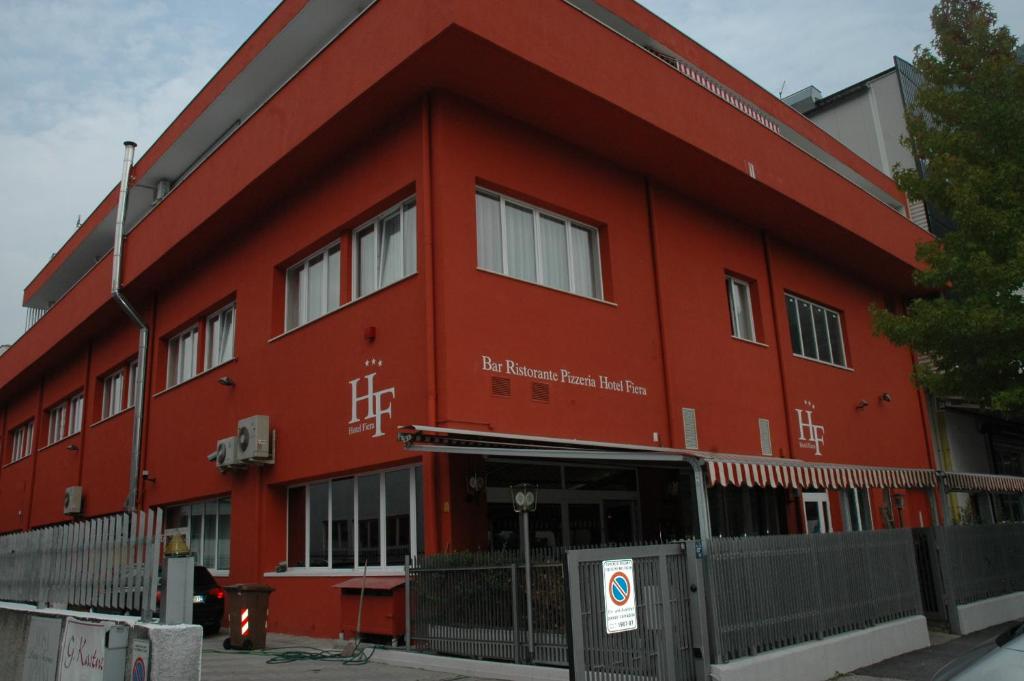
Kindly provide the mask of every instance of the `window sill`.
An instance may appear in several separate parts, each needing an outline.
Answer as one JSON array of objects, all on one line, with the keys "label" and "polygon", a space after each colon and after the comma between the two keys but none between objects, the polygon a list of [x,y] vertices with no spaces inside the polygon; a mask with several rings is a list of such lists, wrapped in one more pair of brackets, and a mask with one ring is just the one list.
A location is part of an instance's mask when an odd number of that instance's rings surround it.
[{"label": "window sill", "polygon": [[767,344],[756,340],[752,340],[737,336],[733,334],[731,338],[738,341],[749,344],[764,348],[768,348],[771,347]]},{"label": "window sill", "polygon": [[90,428],[100,425],[108,421],[110,421],[116,418],[133,410],[135,406],[131,406],[116,413],[106,417],[104,417],[90,424]]},{"label": "window sill", "polygon": [[9,467],[30,459],[33,453],[29,453],[19,459],[15,461],[9,461],[3,464],[0,468],[7,468]]},{"label": "window sill", "polygon": [[56,441],[49,443],[36,450],[39,454],[40,453],[46,450],[57,446],[81,434],[81,430],[76,432],[68,435]]},{"label": "window sill", "polygon": [[[356,569],[351,568],[343,569],[319,568],[289,568],[283,572],[272,571],[263,573],[263,577],[333,577],[337,578],[344,577],[361,577],[364,573],[362,568]],[[404,567],[398,566],[367,568],[365,573],[367,577],[393,576],[405,576]]]},{"label": "window sill", "polygon": [[270,344],[290,335],[298,332],[311,326],[348,308],[353,305],[368,299],[401,283],[416,276],[417,272],[413,272],[383,287],[361,297],[352,299],[314,319],[310,320],[291,329],[285,331],[268,339],[266,343]]},{"label": "window sill", "polygon": [[237,362],[237,356],[231,359],[214,366],[206,369],[187,379],[173,386],[164,389],[153,394],[152,397],[155,398],[177,389],[182,386],[186,385],[210,374],[216,370],[231,364]]},{"label": "window sill", "polygon": [[580,294],[551,286],[538,282],[523,279],[477,266],[477,271],[529,285],[535,286],[576,298],[614,307],[618,307],[617,303],[601,298],[597,298]]},{"label": "window sill", "polygon": [[844,371],[853,372],[855,371],[850,367],[839,365],[809,357],[795,353],[792,353],[794,358],[796,358],[825,366]]}]

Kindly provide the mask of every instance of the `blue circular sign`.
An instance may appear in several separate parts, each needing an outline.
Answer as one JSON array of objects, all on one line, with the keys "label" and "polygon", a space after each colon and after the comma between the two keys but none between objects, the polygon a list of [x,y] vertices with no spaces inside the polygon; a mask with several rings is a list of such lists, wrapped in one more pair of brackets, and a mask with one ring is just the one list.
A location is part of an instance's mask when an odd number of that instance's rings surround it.
[{"label": "blue circular sign", "polygon": [[146,681],[146,667],[145,663],[141,657],[138,657],[134,662],[131,672],[131,681]]}]

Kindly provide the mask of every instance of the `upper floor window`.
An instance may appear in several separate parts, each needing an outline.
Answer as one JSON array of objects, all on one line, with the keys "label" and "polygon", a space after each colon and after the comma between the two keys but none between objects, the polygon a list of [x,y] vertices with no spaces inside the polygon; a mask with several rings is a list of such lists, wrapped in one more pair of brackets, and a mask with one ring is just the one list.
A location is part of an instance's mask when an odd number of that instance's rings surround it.
[{"label": "upper floor window", "polygon": [[785,297],[793,354],[842,367],[847,367],[840,315],[834,310],[787,293]]},{"label": "upper floor window", "polygon": [[234,355],[235,303],[231,304],[209,316],[206,323],[206,337],[205,368],[209,369],[232,359]]},{"label": "upper floor window", "polygon": [[355,230],[353,234],[353,300],[365,296],[416,272],[416,205],[414,199],[394,207],[369,223]]},{"label": "upper floor window", "polygon": [[136,398],[136,381],[138,369],[138,359],[132,361],[128,364],[127,371],[127,381],[125,390],[126,396],[125,403],[127,408],[131,408],[135,406]]},{"label": "upper floor window", "polygon": [[104,419],[114,415],[123,411],[124,381],[125,372],[123,367],[105,376],[102,382],[102,397],[101,418]]},{"label": "upper floor window", "polygon": [[750,341],[757,341],[755,328],[750,284],[746,281],[732,276],[727,276],[726,280],[732,332],[735,337]]},{"label": "upper floor window", "polygon": [[603,299],[599,238],[597,230],[562,216],[532,207],[497,194],[478,190],[476,194],[477,240],[478,265],[483,269],[592,298]]},{"label": "upper floor window", "polygon": [[286,303],[285,320],[286,330],[291,330],[340,307],[340,244],[335,242],[288,269],[286,273]]},{"label": "upper floor window", "polygon": [[31,454],[34,426],[34,422],[30,420],[26,423],[14,429],[11,433],[11,453],[10,462],[15,462],[20,460]]},{"label": "upper floor window", "polygon": [[195,376],[197,371],[199,325],[194,325],[170,339],[168,343],[167,368],[167,389]]},{"label": "upper floor window", "polygon": [[84,400],[84,395],[80,393],[68,399],[59,403],[48,410],[48,435],[47,444],[53,444],[71,435],[76,434],[81,431],[82,421],[82,411]]}]

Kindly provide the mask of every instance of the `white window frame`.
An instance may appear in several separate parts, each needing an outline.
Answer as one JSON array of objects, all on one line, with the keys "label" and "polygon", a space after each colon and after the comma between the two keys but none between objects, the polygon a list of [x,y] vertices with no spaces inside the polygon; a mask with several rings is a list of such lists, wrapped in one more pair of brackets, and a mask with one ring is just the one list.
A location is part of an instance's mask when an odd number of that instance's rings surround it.
[{"label": "white window frame", "polygon": [[817,506],[822,528],[818,533],[823,534],[833,533],[834,529],[832,525],[830,502],[828,492],[810,491],[804,491],[801,496],[801,507],[804,523],[805,533],[810,533],[807,529],[808,525],[807,510],[807,505],[812,504]]},{"label": "white window frame", "polygon": [[[181,384],[197,375],[198,359],[199,324],[194,324],[188,328],[168,339],[167,368],[167,389]],[[190,343],[191,355],[183,358],[187,361],[182,362],[182,347],[185,342]]]},{"label": "white window frame", "polygon": [[80,433],[82,428],[84,412],[84,393],[80,392],[72,396],[68,401],[68,425],[67,436],[71,436]]},{"label": "white window frame", "polygon": [[[747,280],[731,275],[726,276],[732,333],[735,338],[752,342],[758,343],[757,332],[754,317],[753,299],[751,291],[751,282]],[[750,338],[741,333],[742,326],[740,317],[742,313],[742,300],[738,300],[737,296],[745,299],[747,315],[746,321],[750,330]]]},{"label": "white window frame", "polygon": [[[842,315],[838,310],[819,304],[786,291],[784,297],[788,323],[790,312],[788,300],[793,299],[796,310],[796,320],[798,332],[796,339],[792,339],[792,328],[790,323],[791,344],[799,343],[800,350],[792,353],[796,356],[825,364],[842,368],[849,368],[848,357],[844,339]],[[832,355],[832,333],[827,322],[828,314],[836,315],[838,335],[838,346],[842,353],[842,362],[837,362],[833,356],[832,361],[821,359],[821,353],[818,344],[817,324],[814,319],[815,308],[821,310],[826,317],[825,332],[829,345],[829,354]],[[803,339],[803,323],[800,318],[799,307],[801,302],[805,303],[810,306],[812,327],[811,334],[815,341],[814,356],[807,354]]]},{"label": "white window frame", "polygon": [[[234,350],[235,334],[237,320],[236,303],[232,302],[207,317],[206,323],[205,362],[205,369],[208,370],[232,360],[235,356]],[[220,340],[226,334],[227,342],[222,344]],[[224,350],[224,356],[220,355],[223,344]]]},{"label": "white window frame", "polygon": [[[339,308],[341,304],[340,287],[340,270],[338,282],[339,297],[337,301],[329,301],[330,281],[330,274],[329,257],[332,250],[338,250],[339,271],[341,266],[340,240],[336,240],[306,257],[285,270],[285,307],[284,326],[286,332],[300,327],[322,317]],[[324,303],[324,312],[316,317],[308,318],[308,269],[311,263],[322,255],[326,273],[322,282],[322,299]],[[289,306],[292,273],[297,271],[299,279],[298,314],[294,325],[289,325],[289,320],[292,311]]]},{"label": "white window frame", "polygon": [[[568,217],[495,192],[477,187],[474,197],[478,194],[499,202],[499,217],[502,251],[502,272],[495,271],[477,263],[480,269],[548,288],[565,292],[585,298],[604,301],[603,275],[601,258],[600,233],[598,229]],[[509,273],[506,210],[508,204],[532,214],[534,250],[536,281],[517,277]],[[543,283],[545,278],[543,259],[541,255],[541,243],[539,222],[542,215],[563,224],[566,231],[568,288],[566,289]],[[571,244],[571,227],[583,229],[593,235],[595,247],[592,255],[595,271],[591,272],[595,286],[595,295],[588,295],[574,290],[575,266]]]},{"label": "white window frame", "polygon": [[124,395],[124,376],[125,372],[123,366],[103,377],[101,419],[105,419],[113,416],[123,411]]},{"label": "white window frame", "polygon": [[10,464],[24,459],[32,453],[32,443],[34,427],[34,421],[30,420],[11,431],[10,441],[11,443],[11,451]]},{"label": "white window frame", "polygon": [[68,410],[69,402],[66,400],[55,405],[48,410],[48,432],[47,445],[51,445],[63,439],[67,436],[68,424]]},{"label": "white window frame", "polygon": [[[420,510],[417,503],[416,492],[418,464],[372,471],[356,475],[327,478],[289,487],[289,495],[292,489],[304,488],[304,530],[305,534],[304,549],[305,553],[303,566],[290,566],[288,571],[300,571],[342,573],[357,571],[362,567],[360,551],[359,478],[378,476],[379,481],[378,496],[378,549],[380,553],[380,564],[367,565],[370,570],[400,569],[402,564],[388,564],[386,536],[387,527],[386,500],[386,473],[408,469],[409,498],[410,548],[412,558],[419,554],[421,539],[418,535],[418,518]],[[328,531],[326,553],[328,557],[328,567],[310,567],[310,486],[322,483],[328,483],[327,519],[329,523],[333,521],[333,481],[344,479],[353,479],[353,565],[341,568],[333,568],[333,531]],[[286,546],[290,546],[291,509],[289,504],[286,526]],[[291,563],[292,556],[288,556],[288,562]]]},{"label": "white window frame", "polygon": [[[352,265],[351,270],[352,300],[358,300],[397,283],[416,273],[416,222],[415,217],[411,222],[406,218],[407,212],[411,210],[415,216],[416,200],[414,196],[393,206],[368,222],[353,230],[351,242]],[[384,222],[398,214],[400,223],[398,239],[401,245],[401,275],[393,281],[383,283],[383,258],[382,243]],[[359,244],[360,236],[368,232],[373,232],[375,281],[373,289],[368,291],[360,291],[361,279],[360,275],[364,264],[360,259]],[[407,251],[406,247],[410,242],[405,231],[414,230],[410,240],[414,247]]]},{"label": "white window frame", "polygon": [[136,401],[136,381],[138,369],[138,359],[131,360],[127,367],[127,373],[125,387],[125,409],[134,408]]},{"label": "white window frame", "polygon": [[173,505],[165,508],[165,518],[168,511],[180,508],[186,524],[171,529],[184,529],[187,540],[191,543],[191,535],[192,518],[191,507],[195,505],[202,505],[204,509],[203,517],[205,518],[205,507],[207,503],[216,503],[218,511],[214,534],[214,553],[213,560],[216,565],[211,565],[207,562],[205,554],[205,534],[206,526],[205,519],[200,525],[200,535],[198,546],[190,544],[189,548],[195,556],[195,564],[205,566],[211,573],[222,576],[228,574],[230,568],[231,556],[230,532],[228,538],[228,567],[219,566],[220,515],[219,510],[221,502],[228,501],[229,517],[231,516],[231,495],[218,497],[202,499],[186,503]]}]

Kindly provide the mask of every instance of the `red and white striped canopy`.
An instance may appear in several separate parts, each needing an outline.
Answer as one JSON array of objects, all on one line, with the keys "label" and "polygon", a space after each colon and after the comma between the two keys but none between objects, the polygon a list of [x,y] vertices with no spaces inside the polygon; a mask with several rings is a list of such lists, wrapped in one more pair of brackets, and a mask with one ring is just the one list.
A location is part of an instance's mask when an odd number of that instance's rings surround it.
[{"label": "red and white striped canopy", "polygon": [[707,469],[707,482],[708,486],[762,487],[803,489],[808,488],[858,488],[869,487],[902,489],[935,487],[936,481],[936,472],[929,469],[894,468],[812,463],[793,460],[764,460],[754,457],[716,456],[705,457]]},{"label": "red and white striped canopy", "polygon": [[943,473],[942,477],[946,491],[979,491],[1003,493],[1024,493],[1024,477],[971,473]]}]

